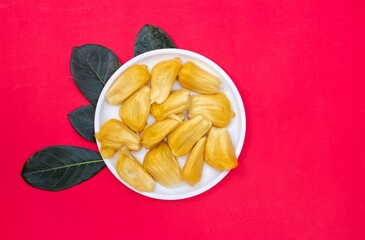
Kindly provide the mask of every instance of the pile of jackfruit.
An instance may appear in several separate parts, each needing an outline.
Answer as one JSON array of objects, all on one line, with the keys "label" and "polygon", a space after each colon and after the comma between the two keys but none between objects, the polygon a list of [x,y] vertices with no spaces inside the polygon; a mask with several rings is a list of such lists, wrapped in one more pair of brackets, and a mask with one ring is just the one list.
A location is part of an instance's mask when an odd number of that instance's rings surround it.
[{"label": "pile of jackfruit", "polygon": [[[221,90],[221,80],[190,60],[182,64],[180,57],[162,61],[153,66],[150,74],[147,66],[143,64],[136,64],[125,70],[115,81],[106,94],[106,99],[110,104],[121,105],[119,112],[120,119],[111,119],[102,125],[99,132],[94,135],[100,144],[101,155],[106,159],[118,154],[116,169],[122,179],[138,191],[149,192],[154,191],[155,181],[167,188],[172,188],[186,181],[191,187],[201,180],[204,163],[220,171],[229,170],[237,167],[238,163],[233,144],[227,128],[231,120],[235,115],[230,102]],[[149,150],[144,157],[142,165],[129,151],[139,151],[142,146]],[[185,163],[182,170],[176,158],[182,156],[187,156]],[[154,116],[155,122],[146,127],[150,113]],[[175,81],[179,82],[181,89],[172,90]]]}]

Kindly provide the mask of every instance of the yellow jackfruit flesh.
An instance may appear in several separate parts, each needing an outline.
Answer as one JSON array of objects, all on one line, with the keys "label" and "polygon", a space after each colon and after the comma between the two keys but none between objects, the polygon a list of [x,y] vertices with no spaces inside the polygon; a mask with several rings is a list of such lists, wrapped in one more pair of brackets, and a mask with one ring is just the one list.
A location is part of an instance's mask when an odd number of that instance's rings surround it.
[{"label": "yellow jackfruit flesh", "polygon": [[100,150],[100,154],[105,158],[109,158],[113,156],[116,152],[118,150],[111,147],[101,146]]},{"label": "yellow jackfruit flesh", "polygon": [[165,119],[165,120],[157,122],[155,122],[149,126],[145,128],[141,135],[142,140],[141,143],[144,147],[148,149],[152,148],[160,142],[172,131],[180,125],[180,121],[179,121],[175,119]]},{"label": "yellow jackfruit flesh", "polygon": [[117,79],[110,88],[106,94],[106,98],[108,102],[115,105],[119,104],[123,102],[137,90],[144,85],[150,80],[150,74],[146,65],[142,64],[136,64],[126,69]]},{"label": "yellow jackfruit flesh", "polygon": [[211,120],[213,125],[217,127],[224,127],[228,126],[231,120],[235,115],[235,114],[231,108],[231,103],[227,98],[224,93],[216,93],[218,94],[204,95],[195,95],[191,97],[191,102],[188,115],[190,119],[191,118],[198,115],[202,115],[208,119]]},{"label": "yellow jackfruit flesh", "polygon": [[206,163],[216,169],[221,171],[226,170],[228,171],[238,166],[238,164],[231,138],[229,133],[226,128],[220,128],[212,127],[208,135],[206,144],[205,149],[205,159]]},{"label": "yellow jackfruit flesh", "polygon": [[166,100],[170,93],[177,76],[177,75],[181,68],[181,63],[179,58],[175,58],[173,59],[159,62],[152,68],[151,73],[151,98],[151,103],[157,102],[155,103],[160,104]]},{"label": "yellow jackfruit flesh", "polygon": [[185,89],[179,89],[181,90],[172,91],[168,98],[162,103],[161,104],[153,103],[151,107],[151,112],[157,122],[165,119],[167,118],[172,114],[179,114],[189,109],[190,103],[190,94],[189,90]]},{"label": "yellow jackfruit flesh", "polygon": [[182,67],[178,75],[178,80],[181,86],[185,88],[199,93],[206,94],[211,94],[219,92],[220,88],[221,80],[204,69],[196,64],[188,60]]},{"label": "yellow jackfruit flesh", "polygon": [[138,132],[142,131],[145,127],[150,111],[150,88],[147,86],[143,86],[138,90],[134,93],[124,102],[119,111],[119,115],[123,122],[127,126],[134,131]]},{"label": "yellow jackfruit flesh", "polygon": [[168,144],[174,156],[183,156],[190,152],[190,151],[197,141],[205,135],[211,127],[212,125],[211,121],[205,118],[201,114],[195,117],[184,122],[168,135]]},{"label": "yellow jackfruit flesh", "polygon": [[123,146],[119,151],[119,153],[117,162],[116,167],[117,172],[120,177],[131,186],[137,190],[143,192],[150,192],[154,190],[155,182],[151,175],[145,170],[142,164],[131,155],[127,147]]},{"label": "yellow jackfruit flesh", "polygon": [[[113,153],[110,149],[119,150],[124,144],[129,149],[135,151],[140,150],[141,146],[140,142],[141,140],[139,136],[134,132],[127,127],[120,121],[116,119],[111,119],[101,126],[100,131],[95,134],[95,138],[99,141],[102,149],[105,149],[101,152],[109,156]],[[104,154],[103,156],[107,158]]]},{"label": "yellow jackfruit flesh", "polygon": [[182,170],[182,174],[183,180],[187,182],[188,184],[192,186],[199,182],[202,176],[203,168],[204,164],[204,160],[205,146],[207,137],[203,137],[197,142],[193,148],[188,156],[186,161]]},{"label": "yellow jackfruit flesh", "polygon": [[149,172],[156,181],[165,187],[170,188],[179,185],[182,181],[181,170],[179,165],[176,159],[172,154],[170,149],[166,143],[162,141],[162,142],[148,152],[145,156],[143,164],[144,168]]}]

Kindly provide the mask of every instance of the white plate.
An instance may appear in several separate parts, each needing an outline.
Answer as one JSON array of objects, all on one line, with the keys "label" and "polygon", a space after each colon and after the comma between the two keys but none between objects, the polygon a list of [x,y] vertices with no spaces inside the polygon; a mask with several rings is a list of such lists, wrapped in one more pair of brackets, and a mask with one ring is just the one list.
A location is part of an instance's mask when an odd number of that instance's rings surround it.
[{"label": "white plate", "polygon": [[[242,100],[236,87],[230,77],[216,64],[207,58],[194,52],[180,49],[161,49],[147,52],[131,59],[120,67],[111,77],[105,86],[99,98],[96,109],[95,118],[95,132],[99,131],[101,126],[107,121],[112,118],[120,119],[118,113],[119,109],[121,105],[112,105],[107,102],[105,98],[106,93],[119,75],[129,67],[135,64],[146,64],[150,69],[157,63],[163,60],[171,59],[175,57],[179,57],[183,63],[189,60],[199,65],[222,80],[221,90],[227,97],[230,101],[233,110],[236,114],[227,128],[231,136],[235,149],[236,156],[239,157],[244,142],[246,127],[246,123],[245,112]],[[172,200],[182,199],[192,197],[202,193],[210,189],[223,179],[228,173],[228,171],[221,172],[216,170],[205,164],[203,170],[202,179],[196,185],[192,187],[185,183],[174,188],[168,189],[157,183],[153,192],[139,192],[122,180],[118,175],[116,169],[117,153],[112,158],[104,159],[106,165],[115,177],[121,181],[125,185],[132,190],[145,196],[157,199]],[[144,147],[138,152],[131,152],[142,164],[143,158],[147,151]],[[186,157],[179,157],[178,160],[181,167],[183,167]],[[181,88],[177,81],[172,89],[178,89]],[[148,125],[154,122],[153,118],[151,115],[148,120]],[[100,143],[97,142],[98,147],[100,151]]]}]

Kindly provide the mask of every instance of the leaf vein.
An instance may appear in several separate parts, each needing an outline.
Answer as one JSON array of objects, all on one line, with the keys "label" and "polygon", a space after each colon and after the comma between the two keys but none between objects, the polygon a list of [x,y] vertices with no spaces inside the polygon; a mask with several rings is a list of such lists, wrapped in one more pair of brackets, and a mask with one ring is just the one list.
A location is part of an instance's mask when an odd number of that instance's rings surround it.
[{"label": "leaf vein", "polygon": [[101,78],[97,72],[84,57],[79,51],[80,50],[76,49],[78,53],[81,57],[87,64],[97,77],[102,84],[105,85],[105,81],[102,79]]},{"label": "leaf vein", "polygon": [[57,167],[53,167],[49,169],[45,169],[36,171],[25,172],[24,174],[32,174],[44,172],[51,171],[53,171],[64,168],[77,166],[80,165],[95,164],[100,162],[104,162],[103,161],[102,159],[97,159],[99,160],[94,160],[85,162],[72,164],[64,166]]}]

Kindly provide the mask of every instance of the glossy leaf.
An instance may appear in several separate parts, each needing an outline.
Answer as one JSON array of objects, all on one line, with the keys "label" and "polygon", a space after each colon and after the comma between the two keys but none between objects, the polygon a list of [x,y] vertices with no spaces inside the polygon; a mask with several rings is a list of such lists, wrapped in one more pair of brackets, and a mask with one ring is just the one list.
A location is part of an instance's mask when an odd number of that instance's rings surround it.
[{"label": "glossy leaf", "polygon": [[68,115],[70,122],[73,127],[81,136],[87,140],[92,142],[96,142],[94,135],[94,125],[95,107],[92,105],[87,105],[79,107],[70,113]]},{"label": "glossy leaf", "polygon": [[121,64],[116,55],[109,49],[99,45],[89,44],[78,47],[74,47],[71,57],[70,66],[72,75],[76,84],[84,96],[95,106],[97,103],[100,94],[104,86],[109,79],[112,75],[121,65]]},{"label": "glossy leaf", "polygon": [[55,191],[66,189],[76,185],[90,178],[100,171],[105,165],[99,153],[85,148],[70,146],[52,146],[43,149],[37,152],[24,164],[21,175],[26,182],[32,186],[41,189]]},{"label": "glossy leaf", "polygon": [[176,48],[175,44],[173,42],[169,36],[161,29],[155,26],[149,25],[147,24],[142,27],[137,36],[135,41],[134,48],[134,56],[136,56],[149,51],[157,49],[170,48]]}]

